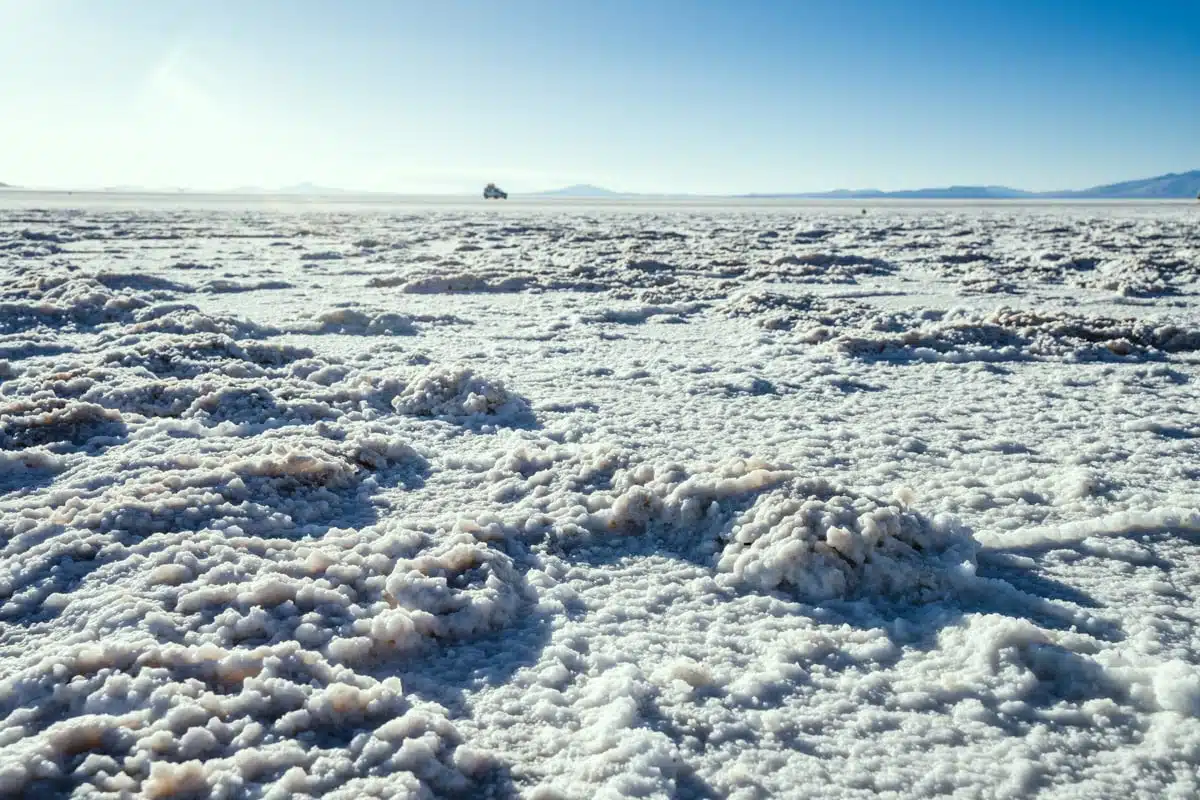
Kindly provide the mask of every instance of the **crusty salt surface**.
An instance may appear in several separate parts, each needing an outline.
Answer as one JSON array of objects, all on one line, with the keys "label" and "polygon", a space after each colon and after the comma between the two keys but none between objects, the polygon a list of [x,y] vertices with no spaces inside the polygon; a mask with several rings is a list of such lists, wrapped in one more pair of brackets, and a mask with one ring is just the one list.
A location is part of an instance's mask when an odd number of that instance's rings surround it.
[{"label": "crusty salt surface", "polygon": [[1117,206],[806,208],[739,207],[358,211],[317,207],[57,207],[32,195],[0,208],[0,796],[156,797],[869,797],[893,795],[1195,796],[1200,759],[1199,464],[1200,254],[1189,209]]}]

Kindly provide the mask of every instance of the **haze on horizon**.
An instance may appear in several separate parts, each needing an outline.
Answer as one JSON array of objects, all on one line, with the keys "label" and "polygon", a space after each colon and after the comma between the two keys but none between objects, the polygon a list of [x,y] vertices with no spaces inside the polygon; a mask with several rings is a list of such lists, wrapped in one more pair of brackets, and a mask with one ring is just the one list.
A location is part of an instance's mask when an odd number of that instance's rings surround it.
[{"label": "haze on horizon", "polygon": [[1034,190],[1075,188],[1196,168],[1199,164],[1200,6],[1191,2],[924,2],[918,5],[890,0],[737,3],[708,0],[616,0],[602,4],[540,0],[469,0],[443,5],[365,0],[337,5],[311,0],[279,4],[218,0],[197,4],[120,0],[0,0],[0,181],[36,187],[146,186],[218,190],[242,186],[276,187],[305,182],[365,191],[474,192],[488,179],[518,193],[586,182],[623,191],[709,194],[999,184]]}]

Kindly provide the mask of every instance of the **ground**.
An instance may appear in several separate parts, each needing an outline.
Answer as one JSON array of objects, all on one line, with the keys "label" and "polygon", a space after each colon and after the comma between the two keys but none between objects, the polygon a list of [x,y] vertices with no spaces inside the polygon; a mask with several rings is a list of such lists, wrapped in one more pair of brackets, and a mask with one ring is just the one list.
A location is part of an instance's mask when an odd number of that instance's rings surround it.
[{"label": "ground", "polygon": [[1193,797],[1200,758],[1200,393],[1200,218],[1189,204],[753,204],[528,203],[259,205],[246,199],[17,196],[0,202],[0,795],[221,796],[618,798],[965,796]]}]

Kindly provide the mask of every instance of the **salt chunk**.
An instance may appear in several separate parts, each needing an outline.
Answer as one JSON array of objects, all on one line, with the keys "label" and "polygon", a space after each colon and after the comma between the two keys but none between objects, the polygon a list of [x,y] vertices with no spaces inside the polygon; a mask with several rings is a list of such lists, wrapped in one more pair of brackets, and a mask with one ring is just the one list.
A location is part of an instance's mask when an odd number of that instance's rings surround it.
[{"label": "salt chunk", "polygon": [[151,764],[150,775],[143,785],[143,791],[148,798],[166,798],[189,794],[201,794],[207,790],[207,782],[204,768],[201,762],[195,760],[176,764],[168,762],[158,761]]},{"label": "salt chunk", "polygon": [[193,577],[189,569],[181,564],[171,563],[159,565],[149,574],[149,583],[157,585],[178,585],[187,581]]}]

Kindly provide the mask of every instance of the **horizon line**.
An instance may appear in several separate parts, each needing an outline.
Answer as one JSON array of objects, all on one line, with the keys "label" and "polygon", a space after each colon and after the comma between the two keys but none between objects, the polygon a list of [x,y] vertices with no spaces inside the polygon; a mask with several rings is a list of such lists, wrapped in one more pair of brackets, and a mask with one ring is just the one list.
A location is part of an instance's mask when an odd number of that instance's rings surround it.
[{"label": "horizon line", "polygon": [[[592,203],[635,204],[641,201],[686,201],[797,202],[834,205],[843,204],[905,204],[914,203],[937,204],[1020,204],[1024,203],[1137,204],[1194,204],[1200,197],[1184,196],[1074,196],[1049,192],[1016,196],[924,196],[906,197],[872,196],[839,196],[827,194],[731,194],[725,195],[628,193],[605,196],[557,196],[552,193],[532,193],[509,193],[512,198],[520,200],[536,200],[567,205]],[[296,202],[312,200],[353,202],[357,200],[376,199],[382,200],[395,199],[480,200],[477,193],[448,193],[426,192],[421,193],[340,191],[332,194],[311,193],[229,192],[198,190],[180,191],[160,190],[51,189],[8,185],[0,188],[0,193],[25,193],[33,195],[87,195],[92,196],[174,198],[184,197],[207,198],[245,198],[249,200]],[[499,208],[504,208],[505,200],[493,202]],[[493,201],[479,200],[491,206]]]},{"label": "horizon line", "polygon": [[[1200,173],[1200,168],[1094,185],[1080,189],[1027,190],[997,183],[975,184],[953,183],[949,185],[894,189],[862,188],[839,188],[828,190],[721,192],[635,192],[612,190],[595,184],[577,183],[554,189],[508,192],[512,196],[560,199],[683,198],[710,199],[885,199],[889,196],[930,192],[977,191],[1012,192],[1012,196],[956,198],[961,199],[1033,199],[1084,193],[1104,188],[1187,176]],[[0,183],[0,189],[51,193],[193,195],[276,197],[380,196],[385,197],[476,197],[478,191],[407,191],[387,189],[350,189],[303,182],[276,188],[255,187],[203,188],[186,186],[152,187],[120,185],[83,187],[37,186]],[[893,199],[957,199],[953,198],[900,198]]]}]

